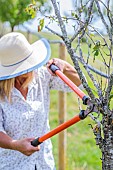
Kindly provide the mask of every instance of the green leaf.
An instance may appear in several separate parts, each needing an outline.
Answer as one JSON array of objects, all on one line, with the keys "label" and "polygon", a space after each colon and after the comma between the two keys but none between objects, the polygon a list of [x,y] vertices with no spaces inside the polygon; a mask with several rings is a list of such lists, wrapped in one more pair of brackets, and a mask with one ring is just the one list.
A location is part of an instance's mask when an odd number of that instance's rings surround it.
[{"label": "green leaf", "polygon": [[39,23],[40,23],[41,28],[43,29],[44,25],[44,19],[41,19]]},{"label": "green leaf", "polygon": [[99,51],[97,49],[94,53],[94,56],[98,56],[99,55]]},{"label": "green leaf", "polygon": [[38,32],[42,31],[42,30],[44,26],[44,19],[42,19],[39,21]]},{"label": "green leaf", "polygon": [[79,19],[78,15],[76,14],[78,13],[72,12],[71,11],[71,15],[76,18]]},{"label": "green leaf", "polygon": [[90,42],[89,47],[90,49],[92,45],[92,44]]}]

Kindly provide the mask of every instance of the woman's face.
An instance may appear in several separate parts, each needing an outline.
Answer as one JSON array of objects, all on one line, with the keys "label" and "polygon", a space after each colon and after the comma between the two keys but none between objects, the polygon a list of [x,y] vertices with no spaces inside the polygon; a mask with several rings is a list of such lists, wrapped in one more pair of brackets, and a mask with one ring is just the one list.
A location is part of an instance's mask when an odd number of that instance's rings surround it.
[{"label": "woman's face", "polygon": [[28,87],[28,85],[32,80],[34,76],[34,72],[33,71],[19,76],[17,77],[16,78],[16,83],[19,83],[22,88],[24,88]]}]

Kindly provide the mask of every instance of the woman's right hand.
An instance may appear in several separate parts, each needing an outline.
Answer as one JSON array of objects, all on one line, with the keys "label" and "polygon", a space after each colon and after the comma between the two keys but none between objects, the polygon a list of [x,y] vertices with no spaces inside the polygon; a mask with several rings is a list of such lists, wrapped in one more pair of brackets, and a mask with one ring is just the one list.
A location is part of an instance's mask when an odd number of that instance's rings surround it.
[{"label": "woman's right hand", "polygon": [[35,147],[31,145],[31,141],[32,141],[36,138],[24,138],[26,139],[16,140],[12,140],[12,149],[15,150],[16,150],[22,153],[27,156],[29,156],[33,154],[35,152],[40,150],[40,146],[39,145],[36,147]]}]

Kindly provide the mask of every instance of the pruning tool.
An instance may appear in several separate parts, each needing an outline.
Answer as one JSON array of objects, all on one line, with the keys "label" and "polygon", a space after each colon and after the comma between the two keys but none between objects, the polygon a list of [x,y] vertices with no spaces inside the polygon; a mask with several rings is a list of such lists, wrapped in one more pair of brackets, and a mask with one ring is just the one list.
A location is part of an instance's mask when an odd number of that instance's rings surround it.
[{"label": "pruning tool", "polygon": [[71,80],[60,71],[59,67],[55,66],[57,65],[51,64],[50,67],[51,71],[61,78],[78,96],[82,99],[84,105],[88,105],[87,106],[86,110],[81,110],[79,114],[75,116],[71,119],[63,123],[54,129],[40,137],[37,138],[31,142],[31,145],[35,146],[35,147],[42,143],[42,142],[64,130],[70,126],[80,121],[81,120],[85,119],[91,112],[96,112],[98,113],[100,111],[98,106],[95,105],[88,96],[86,96],[84,92],[79,89]]}]

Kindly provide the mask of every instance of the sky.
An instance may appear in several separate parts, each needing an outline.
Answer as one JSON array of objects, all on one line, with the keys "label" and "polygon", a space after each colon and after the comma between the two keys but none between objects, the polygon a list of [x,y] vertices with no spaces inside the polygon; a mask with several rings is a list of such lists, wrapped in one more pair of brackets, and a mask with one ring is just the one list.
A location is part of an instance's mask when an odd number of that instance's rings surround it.
[{"label": "sky", "polygon": [[[72,1],[70,0],[59,0],[60,4],[61,15],[62,14],[66,11],[66,12],[69,11],[69,13],[71,9],[72,11]],[[29,25],[27,22],[25,24],[29,29],[33,31],[37,31],[38,23],[38,18],[35,18],[32,23],[32,24]],[[56,28],[59,33],[60,31],[59,27],[55,24],[53,23],[54,24],[50,24],[49,27],[50,27],[54,30],[56,30]],[[47,19],[45,23],[48,24],[49,21]],[[44,29],[45,32],[47,29]],[[51,13],[51,14],[52,15],[54,12]]]},{"label": "sky", "polygon": [[[62,15],[65,16],[63,15],[66,11],[66,13],[70,13],[73,8],[72,1],[75,1],[73,0],[58,0],[56,1],[60,3],[60,10]],[[36,31],[37,33],[38,22],[39,22],[38,18],[35,18],[32,23],[32,25],[30,22],[30,26],[27,22],[25,24],[30,30],[35,32]],[[61,33],[60,28],[54,23],[49,24],[49,26],[48,24],[49,22],[49,20],[46,20],[45,23],[45,25],[48,25],[48,27],[49,27],[53,30],[56,31],[56,29],[58,33]],[[73,33],[72,21],[68,23],[66,29],[67,27],[67,33]],[[94,26],[99,29],[102,28],[102,24],[100,20],[98,20],[98,21],[94,23]],[[51,14],[51,15],[54,14],[54,9]],[[43,31],[47,31],[47,29],[43,29]]]}]

